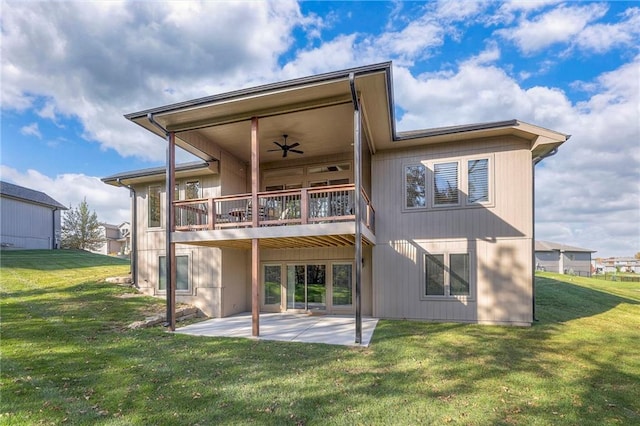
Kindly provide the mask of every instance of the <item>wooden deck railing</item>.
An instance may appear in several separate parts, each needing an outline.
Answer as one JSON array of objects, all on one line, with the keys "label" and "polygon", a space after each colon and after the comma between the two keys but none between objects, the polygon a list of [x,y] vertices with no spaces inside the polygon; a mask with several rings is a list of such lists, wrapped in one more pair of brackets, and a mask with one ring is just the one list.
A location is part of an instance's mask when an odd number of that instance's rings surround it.
[{"label": "wooden deck railing", "polygon": [[[258,193],[258,226],[280,226],[348,221],[355,221],[354,202],[355,185],[338,185],[313,188],[305,188],[293,190],[264,192]],[[194,230],[209,230],[231,228],[251,227],[254,210],[251,205],[251,193],[231,196],[174,201],[176,224],[176,231]],[[366,193],[362,190],[361,207],[363,223],[375,233],[375,212]]]}]

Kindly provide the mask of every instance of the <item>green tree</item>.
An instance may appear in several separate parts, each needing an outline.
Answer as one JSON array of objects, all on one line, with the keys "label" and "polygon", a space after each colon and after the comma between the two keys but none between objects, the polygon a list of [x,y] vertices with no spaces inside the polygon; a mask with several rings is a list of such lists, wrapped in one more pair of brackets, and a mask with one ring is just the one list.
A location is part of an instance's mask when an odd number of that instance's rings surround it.
[{"label": "green tree", "polygon": [[96,250],[106,241],[100,229],[100,224],[98,221],[96,211],[90,211],[85,198],[77,208],[71,208],[65,212],[62,228],[61,244],[62,248],[71,249],[92,250]]}]

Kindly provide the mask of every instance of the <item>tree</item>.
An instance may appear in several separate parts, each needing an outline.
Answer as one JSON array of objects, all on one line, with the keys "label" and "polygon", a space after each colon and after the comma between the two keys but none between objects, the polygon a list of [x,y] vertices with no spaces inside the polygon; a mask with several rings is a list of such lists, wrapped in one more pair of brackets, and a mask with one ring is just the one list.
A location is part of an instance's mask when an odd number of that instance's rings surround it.
[{"label": "tree", "polygon": [[88,250],[96,250],[106,241],[100,229],[100,224],[98,221],[96,211],[90,211],[85,198],[77,208],[71,208],[65,213],[62,228],[61,244],[62,248]]},{"label": "tree", "polygon": [[635,259],[636,259],[640,260],[640,252],[637,252],[635,255]]}]

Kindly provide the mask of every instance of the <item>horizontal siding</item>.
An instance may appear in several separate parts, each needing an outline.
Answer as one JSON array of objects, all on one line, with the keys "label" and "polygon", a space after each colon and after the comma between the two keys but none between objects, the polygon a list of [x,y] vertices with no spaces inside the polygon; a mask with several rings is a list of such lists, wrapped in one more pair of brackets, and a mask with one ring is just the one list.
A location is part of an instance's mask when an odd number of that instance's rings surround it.
[{"label": "horizontal siding", "polygon": [[[1,219],[0,242],[3,244],[9,244],[12,248],[29,249],[46,249],[51,248],[52,244],[54,221],[53,209],[9,198],[2,197],[0,204],[0,215]],[[58,232],[59,232],[60,214],[56,211],[56,219]]]}]

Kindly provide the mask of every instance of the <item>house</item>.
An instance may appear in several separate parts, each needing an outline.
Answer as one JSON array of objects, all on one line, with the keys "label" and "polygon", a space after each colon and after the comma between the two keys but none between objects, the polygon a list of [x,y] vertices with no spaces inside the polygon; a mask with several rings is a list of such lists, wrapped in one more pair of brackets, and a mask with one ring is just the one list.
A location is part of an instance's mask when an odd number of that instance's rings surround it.
[{"label": "house", "polygon": [[591,257],[597,251],[545,241],[536,241],[535,246],[535,258],[537,270],[590,277],[592,272]]},{"label": "house", "polygon": [[103,223],[99,225],[99,229],[104,242],[100,247],[95,250],[90,250],[91,252],[99,254],[109,255],[128,256],[130,252],[130,222],[124,222],[118,225]]},{"label": "house", "polygon": [[60,247],[61,225],[61,211],[68,208],[46,194],[42,192],[6,182],[0,182],[0,246],[4,249],[56,249]]},{"label": "house", "polygon": [[[124,117],[162,138],[167,148],[166,168],[127,172],[102,179],[108,184],[129,188],[134,200],[135,281],[144,293],[166,297],[170,324],[176,300],[196,305],[210,316],[223,317],[251,310],[254,335],[259,335],[260,312],[300,312],[356,315],[356,343],[362,316],[473,323],[530,325],[533,319],[534,165],[554,153],[569,136],[516,120],[398,132],[395,127],[391,63],[383,63],[250,88],[128,114]],[[197,156],[203,162],[175,165],[176,145]]]},{"label": "house", "polygon": [[596,264],[595,266],[598,273],[615,273],[619,272],[628,273],[640,273],[640,260],[633,257],[608,257],[610,258],[601,259],[601,262]]}]

